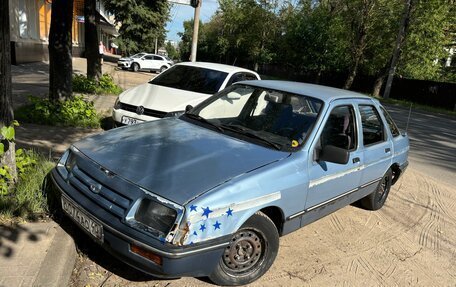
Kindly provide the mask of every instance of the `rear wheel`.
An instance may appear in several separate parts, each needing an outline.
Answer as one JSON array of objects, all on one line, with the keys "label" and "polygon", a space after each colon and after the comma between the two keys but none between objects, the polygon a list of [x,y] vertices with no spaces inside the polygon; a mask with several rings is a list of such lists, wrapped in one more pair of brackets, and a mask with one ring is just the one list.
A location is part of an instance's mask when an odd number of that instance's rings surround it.
[{"label": "rear wheel", "polygon": [[228,285],[232,286],[248,284],[254,281],[263,275],[272,265],[278,252],[279,244],[279,236],[276,227],[270,218],[260,212],[258,212],[250,218],[243,225],[233,236],[228,247],[227,246],[215,270],[209,277],[213,282],[219,285]]},{"label": "rear wheel", "polygon": [[135,63],[133,63],[132,66],[132,70],[135,72],[139,71],[139,64]]},{"label": "rear wheel", "polygon": [[361,199],[361,205],[365,208],[371,210],[377,210],[381,208],[384,204],[388,196],[392,183],[392,172],[390,168],[388,170],[380,181],[375,191],[367,196]]},{"label": "rear wheel", "polygon": [[160,69],[160,73],[164,72],[167,68],[166,66],[162,66]]}]

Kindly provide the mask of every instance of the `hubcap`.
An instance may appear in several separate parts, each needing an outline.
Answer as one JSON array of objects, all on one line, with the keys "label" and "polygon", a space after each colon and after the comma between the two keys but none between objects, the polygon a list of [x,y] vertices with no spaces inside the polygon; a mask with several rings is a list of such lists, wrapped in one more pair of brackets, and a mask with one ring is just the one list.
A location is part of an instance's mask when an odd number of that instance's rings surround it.
[{"label": "hubcap", "polygon": [[264,250],[264,244],[258,235],[253,231],[248,230],[246,231],[241,230],[234,235],[229,246],[225,250],[223,255],[223,259],[224,265],[228,268],[230,272],[238,274],[253,270],[263,256]]}]

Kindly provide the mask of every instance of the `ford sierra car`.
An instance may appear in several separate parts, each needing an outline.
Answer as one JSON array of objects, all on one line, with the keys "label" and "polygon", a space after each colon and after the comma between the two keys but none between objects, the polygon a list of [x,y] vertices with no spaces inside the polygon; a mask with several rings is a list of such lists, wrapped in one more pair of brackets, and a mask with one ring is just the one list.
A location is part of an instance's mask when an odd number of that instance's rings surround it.
[{"label": "ford sierra car", "polygon": [[276,81],[246,81],[237,83],[207,99],[195,107],[188,107],[184,115],[119,128],[90,137],[73,144],[64,154],[52,174],[53,181],[60,191],[63,211],[97,242],[119,259],[142,271],[159,277],[208,276],[214,283],[222,285],[238,285],[250,283],[262,276],[272,265],[279,250],[279,238],[356,201],[367,210],[378,210],[384,205],[392,186],[404,172],[408,162],[409,140],[405,133],[401,133],[385,109],[377,100],[354,92],[310,84]]}]

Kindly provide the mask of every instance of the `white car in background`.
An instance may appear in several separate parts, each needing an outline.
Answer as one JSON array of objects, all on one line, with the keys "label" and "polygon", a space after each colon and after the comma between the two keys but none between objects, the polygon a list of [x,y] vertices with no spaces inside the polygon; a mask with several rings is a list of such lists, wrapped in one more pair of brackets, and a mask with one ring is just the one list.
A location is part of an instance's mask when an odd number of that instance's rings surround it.
[{"label": "white car in background", "polygon": [[183,113],[187,105],[194,106],[216,93],[236,82],[247,80],[259,80],[260,76],[256,72],[246,69],[238,67],[220,64],[201,62],[188,62],[177,64],[168,69],[149,82],[127,90],[120,94],[114,106],[112,116],[116,126],[130,125],[146,121],[156,120],[165,117],[177,116]]},{"label": "white car in background", "polygon": [[154,54],[144,53],[139,53],[129,57],[124,57],[119,59],[117,63],[119,68],[126,69],[130,69],[135,72],[142,70],[148,70],[151,72],[157,71],[162,72],[171,67],[174,63],[172,60],[164,56]]}]

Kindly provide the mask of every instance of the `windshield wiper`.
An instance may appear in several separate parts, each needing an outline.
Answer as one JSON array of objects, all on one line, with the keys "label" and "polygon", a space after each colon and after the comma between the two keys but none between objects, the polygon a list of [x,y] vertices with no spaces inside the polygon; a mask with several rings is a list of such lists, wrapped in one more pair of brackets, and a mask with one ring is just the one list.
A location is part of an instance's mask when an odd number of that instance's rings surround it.
[{"label": "windshield wiper", "polygon": [[218,125],[215,124],[200,116],[196,114],[188,113],[184,113],[185,116],[198,121],[205,123],[214,127],[221,132],[224,132],[224,129]]},{"label": "windshield wiper", "polygon": [[227,130],[233,131],[241,134],[261,141],[276,149],[277,150],[281,150],[281,146],[278,144],[259,136],[253,132],[249,130],[249,129],[239,125],[222,124],[222,127]]}]

